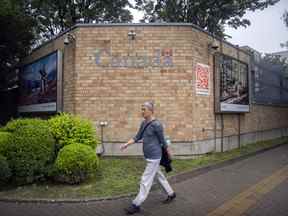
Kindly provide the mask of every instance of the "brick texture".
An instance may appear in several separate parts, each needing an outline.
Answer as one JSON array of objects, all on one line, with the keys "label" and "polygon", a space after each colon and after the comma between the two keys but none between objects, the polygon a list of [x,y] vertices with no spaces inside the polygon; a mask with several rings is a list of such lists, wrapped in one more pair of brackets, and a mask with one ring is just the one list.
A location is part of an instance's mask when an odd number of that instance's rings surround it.
[{"label": "brick texture", "polygon": [[[28,62],[50,53],[58,48],[64,52],[63,95],[63,107],[64,111],[80,115],[91,120],[99,132],[99,122],[103,120],[108,121],[108,125],[105,129],[104,138],[107,142],[124,142],[136,133],[141,119],[141,104],[147,100],[153,100],[156,105],[156,115],[164,124],[166,133],[170,136],[173,141],[185,142],[210,139],[215,136],[215,127],[217,137],[221,126],[219,115],[215,116],[214,111],[213,72],[213,53],[208,50],[208,44],[213,40],[211,36],[190,26],[94,26],[76,27],[71,33],[75,35],[76,41],[67,45],[63,46],[63,35],[39,48],[25,61]],[[241,133],[245,133],[288,126],[288,109],[284,107],[251,105],[249,114],[224,114],[224,136],[236,135],[238,131],[239,120]],[[197,63],[208,65],[210,69],[210,88],[208,96],[196,95],[195,86],[195,68]],[[249,64],[249,56],[245,52],[230,44],[217,41],[220,45],[220,51],[227,55],[234,57]],[[134,40],[128,38],[128,31],[134,31],[136,35]]]}]

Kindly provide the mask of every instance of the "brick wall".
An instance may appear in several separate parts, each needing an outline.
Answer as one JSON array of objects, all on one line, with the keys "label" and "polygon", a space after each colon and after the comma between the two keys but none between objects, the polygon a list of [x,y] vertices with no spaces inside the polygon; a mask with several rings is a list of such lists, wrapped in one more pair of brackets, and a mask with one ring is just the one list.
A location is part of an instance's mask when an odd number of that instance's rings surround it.
[{"label": "brick wall", "polygon": [[[91,27],[81,28],[77,37],[76,60],[76,68],[77,72],[75,106],[76,112],[94,121],[107,120],[109,125],[105,130],[105,140],[114,141],[124,141],[135,134],[141,120],[140,111],[141,104],[146,100],[154,100],[156,104],[156,116],[165,124],[167,133],[175,140],[187,141],[199,138],[204,138],[205,134],[199,132],[199,128],[206,127],[214,123],[212,85],[210,90],[210,96],[195,97],[195,81],[194,68],[197,63],[209,64],[212,68],[212,57],[208,52],[207,47],[208,35],[193,30],[189,27],[120,27]],[[135,40],[129,40],[127,35],[130,30],[136,31]],[[105,55],[113,55],[112,63],[105,59]],[[201,116],[196,110],[201,110]]]},{"label": "brick wall", "polygon": [[[104,130],[104,140],[108,142],[124,142],[136,133],[141,119],[141,104],[147,100],[155,100],[156,108],[155,114],[164,124],[166,133],[170,136],[173,141],[186,142],[201,140],[212,139],[221,135],[221,115],[214,115],[213,74],[213,53],[208,50],[208,43],[213,41],[211,36],[190,26],[158,26],[148,25],[144,26],[126,25],[121,26],[113,25],[89,25],[76,27],[73,31],[76,41],[64,47],[63,42],[63,36],[58,38],[39,49],[29,58],[30,60],[40,57],[60,48],[64,54],[64,68],[63,83],[64,111],[78,114],[91,120],[99,132],[99,121],[108,121],[108,125]],[[266,130],[288,126],[288,108],[269,106],[251,105],[251,112],[239,115],[235,114],[223,114],[224,124],[224,137],[238,134],[239,119],[241,133],[247,133],[262,130]],[[208,65],[210,69],[210,88],[208,96],[195,95],[195,68],[197,63]],[[227,43],[218,41],[219,51],[249,64],[249,56],[243,51]],[[129,39],[128,34],[129,30],[136,33],[135,40]]]},{"label": "brick wall", "polygon": [[[146,100],[154,100],[156,104],[156,116],[164,123],[167,134],[175,141],[189,141],[213,138],[215,121],[214,110],[213,83],[213,55],[208,50],[208,43],[212,41],[211,37],[205,33],[187,26],[172,26],[168,27],[150,26],[128,27],[130,26],[96,27],[81,27],[77,35],[76,62],[77,77],[76,82],[75,112],[94,121],[96,127],[100,120],[107,120],[109,124],[105,129],[104,140],[109,141],[125,141],[135,134],[141,120],[140,111],[140,105]],[[287,127],[287,108],[260,106],[251,106],[251,112],[239,116],[235,114],[224,114],[224,136],[238,134],[238,118],[240,118],[240,125],[241,133],[283,127]],[[197,63],[210,65],[211,79],[210,96],[200,96],[195,94],[195,67]],[[249,63],[249,56],[244,52],[226,43],[219,43],[221,52],[245,62]],[[160,65],[155,65],[155,54],[160,49]],[[133,31],[137,34],[134,40],[128,40],[128,31]],[[219,117],[216,117],[216,136],[219,136]],[[134,66],[129,60],[138,56],[140,60]],[[170,61],[165,66],[165,50],[170,56]],[[148,63],[141,59],[143,56],[148,58]],[[109,60],[108,55],[113,56],[113,60]]]}]

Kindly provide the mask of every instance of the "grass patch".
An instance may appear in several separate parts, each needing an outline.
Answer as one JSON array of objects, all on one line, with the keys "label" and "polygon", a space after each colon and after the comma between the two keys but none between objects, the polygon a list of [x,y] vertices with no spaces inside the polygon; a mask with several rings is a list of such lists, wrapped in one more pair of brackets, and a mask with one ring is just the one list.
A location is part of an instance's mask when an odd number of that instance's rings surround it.
[{"label": "grass patch", "polygon": [[[103,158],[100,162],[100,166],[97,174],[85,182],[79,185],[69,185],[46,183],[37,183],[30,185],[23,186],[15,188],[7,187],[0,187],[0,198],[19,198],[34,199],[41,198],[56,199],[91,198],[115,196],[135,192],[138,190],[140,178],[145,166],[145,162],[143,159]],[[193,159],[182,160],[176,159],[173,162],[173,172],[169,173],[169,176],[171,176],[187,171],[212,164],[218,163],[265,148],[281,144],[288,144],[288,138],[281,138],[268,141],[260,142],[244,146],[239,149],[235,149],[224,153],[212,153]]]},{"label": "grass patch", "polygon": [[85,182],[79,185],[72,185],[49,183],[46,182],[42,183],[36,183],[31,185],[27,185],[7,190],[3,188],[0,192],[0,197],[15,198],[47,198],[51,199],[80,198],[102,197],[118,195],[136,191],[138,188],[138,183],[145,165],[144,159],[128,159],[106,158],[101,160],[97,174]]},{"label": "grass patch", "polygon": [[257,151],[263,149],[278,145],[284,144],[288,144],[288,137],[286,138],[281,138],[265,141],[258,142],[243,146],[240,148],[235,149],[221,153],[222,152],[213,153],[209,153],[205,155],[195,159],[183,160],[175,160],[173,161],[173,165],[174,171],[168,176],[172,175],[179,174],[177,173],[188,171],[197,168],[213,164],[222,162],[231,159]]}]

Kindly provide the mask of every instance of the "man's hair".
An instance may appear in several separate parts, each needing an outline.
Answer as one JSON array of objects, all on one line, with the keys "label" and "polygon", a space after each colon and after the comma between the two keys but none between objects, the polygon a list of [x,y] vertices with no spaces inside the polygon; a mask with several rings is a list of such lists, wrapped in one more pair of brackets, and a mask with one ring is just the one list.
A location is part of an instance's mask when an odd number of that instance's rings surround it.
[{"label": "man's hair", "polygon": [[154,112],[154,103],[151,101],[147,101],[143,103],[143,106],[147,107],[150,111]]}]

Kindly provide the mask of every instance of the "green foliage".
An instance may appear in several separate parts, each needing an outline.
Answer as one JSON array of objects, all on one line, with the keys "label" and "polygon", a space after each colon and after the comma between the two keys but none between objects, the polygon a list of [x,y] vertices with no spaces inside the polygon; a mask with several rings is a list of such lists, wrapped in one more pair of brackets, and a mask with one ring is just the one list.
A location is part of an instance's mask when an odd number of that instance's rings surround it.
[{"label": "green foliage", "polygon": [[89,146],[81,144],[73,144],[65,146],[61,149],[58,155],[55,163],[55,167],[56,175],[58,176],[57,181],[64,182],[72,184],[77,184],[83,181],[91,174],[95,173],[96,170],[99,163],[99,161],[95,151]]},{"label": "green foliage", "polygon": [[3,183],[7,182],[9,179],[11,175],[11,171],[9,167],[8,163],[6,159],[6,157],[4,157],[4,156],[0,154],[0,184]]},{"label": "green foliage", "polygon": [[[282,18],[286,27],[288,28],[288,12],[286,9],[282,17]],[[288,41],[285,42],[280,44],[281,46],[281,47],[285,48],[285,46],[288,50]]]},{"label": "green foliage", "polygon": [[90,1],[82,0],[73,1],[69,0],[54,1],[48,0],[32,0],[31,8],[31,12],[36,19],[39,27],[38,31],[45,39],[49,39],[60,32],[65,30],[78,23],[97,23],[128,22],[132,21],[132,16],[130,12],[127,8],[131,6],[128,0],[118,0],[108,1],[88,0]]},{"label": "green foliage", "polygon": [[6,132],[4,132],[0,131],[0,154],[6,155],[4,154],[7,152],[8,140],[8,139],[11,134],[12,133]]},{"label": "green foliage", "polygon": [[2,30],[0,36],[0,89],[6,89],[15,86],[17,81],[17,74],[15,71],[15,66],[19,63],[19,59],[27,55],[34,41],[34,36],[33,29],[35,25],[33,18],[27,15],[25,8],[24,2],[17,0],[0,0],[0,27]]},{"label": "green foliage", "polygon": [[17,118],[19,119],[14,119],[8,122],[2,129],[2,131],[10,132],[14,132],[22,128],[22,127],[31,125],[35,126],[39,125],[43,125],[47,126],[47,125],[46,121],[38,118]]},{"label": "green foliage", "polygon": [[286,70],[288,67],[287,58],[283,57],[279,55],[271,54],[265,54],[263,58],[264,63],[265,62],[268,62],[275,65],[280,65],[284,67]]},{"label": "green foliage", "polygon": [[98,139],[95,134],[95,131],[90,121],[83,119],[80,118],[80,117],[65,113],[61,113],[60,115],[53,117],[52,118],[48,120],[52,133],[58,144],[57,149],[61,149],[63,146],[71,144],[78,144],[78,143],[90,146],[94,149],[98,143]]},{"label": "green foliage", "polygon": [[286,9],[285,11],[282,18],[283,18],[284,22],[287,28],[288,26],[288,12]]},{"label": "green foliage", "polygon": [[235,28],[242,26],[246,27],[250,25],[250,21],[242,18],[248,10],[249,11],[262,10],[270,5],[276,4],[280,0],[243,0],[239,1],[231,0],[186,0],[156,0],[158,1],[150,0],[136,0],[136,8],[145,12],[143,21],[154,22],[182,22],[195,24],[208,31],[221,37],[224,37],[224,24],[227,24]]},{"label": "green foliage", "polygon": [[41,177],[47,173],[49,165],[53,162],[54,156],[54,142],[55,142],[47,124],[44,120],[38,120],[18,119],[20,120],[15,120],[9,124],[8,124],[6,129],[12,130],[13,131],[12,135],[8,137],[8,143],[5,156],[6,156],[13,175],[14,179],[20,183],[29,183],[34,181],[37,177]]},{"label": "green foliage", "polygon": [[[288,59],[279,55],[269,54],[265,54],[264,58],[263,56],[263,61],[272,65],[276,66],[280,66],[279,68],[279,72],[282,72],[282,77],[280,77],[281,79],[286,78],[288,77]],[[280,88],[282,88],[281,85]]]}]

